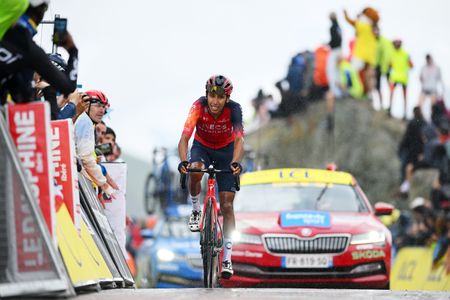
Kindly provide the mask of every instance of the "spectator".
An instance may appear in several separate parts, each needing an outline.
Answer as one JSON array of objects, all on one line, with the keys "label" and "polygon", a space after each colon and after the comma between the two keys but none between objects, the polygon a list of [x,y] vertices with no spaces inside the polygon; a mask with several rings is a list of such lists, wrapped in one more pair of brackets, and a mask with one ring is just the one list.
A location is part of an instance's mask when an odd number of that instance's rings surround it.
[{"label": "spectator", "polygon": [[383,94],[381,90],[381,81],[384,76],[388,82],[389,75],[389,66],[393,49],[392,41],[380,34],[380,30],[378,26],[374,24],[373,28],[374,34],[377,40],[375,71],[375,88],[379,98],[379,110],[383,109]]},{"label": "spectator", "polygon": [[118,188],[115,184],[111,185],[107,183],[107,179],[104,175],[100,166],[96,163],[95,150],[95,137],[93,125],[99,123],[104,115],[109,104],[108,100],[102,92],[98,91],[89,91],[85,93],[90,97],[87,101],[89,104],[86,110],[75,122],[75,135],[76,153],[86,175],[105,193],[107,197],[111,197]]},{"label": "spectator", "polygon": [[0,42],[8,29],[18,20],[21,15],[25,12],[29,5],[29,0],[4,0],[0,2],[0,10],[1,14],[0,19]]},{"label": "spectator", "polygon": [[450,140],[449,127],[447,123],[442,123],[438,128],[438,134],[439,144],[436,148],[435,153],[435,159],[436,159],[439,172],[438,178],[433,182],[431,195],[433,206],[436,210],[443,209],[450,209],[450,159],[449,161]]},{"label": "spectator", "polygon": [[414,107],[414,117],[408,124],[407,128],[399,146],[399,154],[401,162],[401,177],[403,181],[400,187],[400,193],[406,196],[409,191],[412,173],[416,164],[423,159],[424,149],[423,126],[425,125],[425,121],[419,107]]},{"label": "spectator", "polygon": [[421,197],[418,197],[413,200],[410,205],[410,208],[412,212],[412,216],[411,223],[407,231],[404,242],[403,246],[426,246],[431,242],[431,238],[433,234],[434,222],[434,217],[428,201]]},{"label": "spectator", "polygon": [[422,87],[419,98],[419,107],[423,108],[423,104],[426,98],[429,97],[431,102],[431,106],[435,105],[437,100],[438,92],[438,88],[439,82],[443,89],[443,85],[441,73],[439,66],[436,65],[433,59],[430,54],[426,54],[426,64],[422,68],[420,74],[420,80]]},{"label": "spectator", "polygon": [[[340,58],[339,61],[339,73],[340,81],[339,87],[341,92],[343,96],[349,96],[355,99],[361,99],[364,93],[363,85],[361,81],[360,77],[354,68],[346,59]],[[334,112],[335,99],[334,97],[330,97],[326,99],[327,112]],[[328,114],[326,122],[326,127],[328,130],[332,130],[334,126],[334,120],[331,114]]]},{"label": "spectator", "polygon": [[260,128],[264,126],[269,122],[271,118],[271,114],[276,110],[276,104],[274,103],[272,95],[265,95],[263,91],[260,89],[256,98],[252,100],[252,104],[255,109],[255,122],[256,128]]},{"label": "spectator", "polygon": [[328,57],[330,52],[328,45],[320,45],[315,51],[314,71],[313,78],[315,89],[319,90],[317,93],[317,97],[321,98],[326,91],[327,91],[329,82],[328,84],[327,73],[326,75]]},{"label": "spectator", "polygon": [[367,7],[359,14],[356,20],[350,18],[346,10],[344,10],[344,15],[347,22],[355,28],[355,39],[353,53],[352,63],[358,73],[359,73],[364,86],[364,91],[369,97],[374,86],[374,68],[376,61],[376,55],[377,41],[373,31],[373,26],[377,24],[379,20],[378,12],[372,8]]},{"label": "spectator", "polygon": [[336,15],[333,11],[329,17],[331,22],[330,35],[330,43],[329,41],[330,52],[328,56],[326,71],[329,87],[325,97],[326,99],[326,107],[327,117],[326,122],[327,122],[326,126],[328,130],[332,130],[334,127],[334,103],[337,96],[338,99],[341,95],[339,79],[339,62],[341,55],[341,50],[342,34],[337,19]]},{"label": "spectator", "polygon": [[306,108],[305,94],[304,89],[304,77],[306,69],[306,61],[303,53],[297,53],[291,60],[286,77],[275,84],[275,86],[279,89],[281,96],[281,101],[276,111],[273,111],[272,116],[277,117],[288,117],[292,114]]},{"label": "spectator", "polygon": [[111,143],[113,147],[116,141],[116,135],[113,129],[109,127],[106,127],[106,129],[105,133],[103,137],[103,143]]},{"label": "spectator", "polygon": [[106,158],[108,162],[123,162],[125,161],[121,158],[121,154],[122,152],[120,147],[116,142],[113,147],[113,150],[112,154],[108,155]]},{"label": "spectator", "polygon": [[433,124],[436,128],[440,127],[441,124],[447,124],[450,120],[449,112],[447,110],[444,101],[440,99],[436,101],[436,102],[431,108],[431,120]]},{"label": "spectator", "polygon": [[301,96],[301,93],[304,87],[304,78],[303,78],[306,66],[304,57],[302,53],[299,53],[293,57],[289,66],[287,75],[285,80],[289,83],[289,88],[286,95],[286,100],[284,109],[287,115],[300,111],[305,108],[304,100]]},{"label": "spectator", "polygon": [[433,253],[433,268],[436,268],[438,266],[439,262],[447,252],[449,248],[450,244],[450,235],[449,237],[450,229],[450,214],[440,210],[436,217],[435,228],[433,236],[433,239],[436,243]]},{"label": "spectator", "polygon": [[104,142],[104,135],[105,137],[107,127],[104,121],[99,121],[101,122],[97,123],[95,127],[96,131],[96,144],[103,144]]},{"label": "spectator", "polygon": [[17,103],[25,103],[33,100],[32,82],[34,71],[38,72],[48,83],[67,97],[71,93],[75,90],[76,86],[52,64],[43,50],[33,42],[33,37],[36,33],[36,29],[42,20],[48,5],[49,0],[38,0],[32,1],[24,14],[19,19],[17,23],[7,30],[0,42],[0,47],[1,51],[15,58],[14,60],[0,60],[0,104],[5,104],[7,95],[10,94],[13,101]]},{"label": "spectator", "polygon": [[388,115],[391,116],[391,109],[393,100],[394,92],[396,85],[401,85],[403,90],[404,110],[403,120],[406,120],[407,116],[407,95],[408,75],[409,71],[413,66],[409,55],[402,47],[402,41],[398,39],[393,41],[394,49],[390,62],[391,70],[389,79],[390,83],[390,100],[388,110]]},{"label": "spectator", "polygon": [[303,91],[302,89],[301,96],[304,98],[308,101],[311,101],[316,99],[316,98],[313,92],[314,82],[314,78],[315,58],[314,53],[308,50],[306,50],[302,52],[305,60],[305,70],[303,78],[304,82]]},{"label": "spectator", "polygon": [[361,99],[364,93],[364,89],[360,77],[354,68],[352,64],[351,64],[346,60],[341,58],[339,65],[340,78],[340,87],[344,94],[348,95],[355,99]]},{"label": "spectator", "polygon": [[[49,102],[51,107],[51,120],[71,118],[75,112],[74,103],[69,101],[64,97],[42,77],[37,73],[34,74],[34,79],[36,91],[36,98],[40,98],[43,96],[45,100]],[[68,63],[58,54],[49,54],[48,56],[52,64],[69,78],[73,85],[76,85],[78,73],[78,50],[76,47],[70,34],[68,32],[63,41],[62,46],[66,49],[69,54],[69,59]],[[64,108],[64,112],[60,111]]]}]

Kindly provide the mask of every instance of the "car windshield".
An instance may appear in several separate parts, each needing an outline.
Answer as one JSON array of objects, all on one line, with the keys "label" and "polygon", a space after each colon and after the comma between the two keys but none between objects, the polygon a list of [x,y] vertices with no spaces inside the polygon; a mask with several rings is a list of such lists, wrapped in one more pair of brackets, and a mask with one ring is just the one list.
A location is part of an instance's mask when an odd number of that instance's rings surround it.
[{"label": "car windshield", "polygon": [[237,193],[234,205],[235,212],[266,212],[271,211],[294,210],[325,211],[337,212],[341,211],[350,212],[367,212],[368,209],[364,202],[353,187],[349,185],[331,184],[306,184],[302,183],[286,184],[277,184],[263,184],[242,186],[240,192]]},{"label": "car windshield", "polygon": [[170,219],[164,223],[163,227],[161,230],[161,236],[165,237],[180,238],[198,238],[198,233],[194,232],[191,232],[188,228],[188,219],[186,218],[182,218],[180,219]]}]

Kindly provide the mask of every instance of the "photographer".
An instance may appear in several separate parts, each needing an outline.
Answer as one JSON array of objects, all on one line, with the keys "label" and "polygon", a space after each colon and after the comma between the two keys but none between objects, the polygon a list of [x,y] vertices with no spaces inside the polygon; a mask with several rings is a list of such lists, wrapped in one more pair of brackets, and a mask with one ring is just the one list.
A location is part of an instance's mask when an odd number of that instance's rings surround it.
[{"label": "photographer", "polygon": [[51,85],[67,97],[71,93],[75,90],[76,86],[68,77],[57,69],[50,61],[46,54],[33,40],[37,27],[41,22],[48,7],[49,0],[30,0],[30,4],[25,12],[13,26],[7,30],[0,43],[0,50],[3,54],[4,59],[0,60],[0,104],[5,104],[9,93],[15,103],[26,103],[34,100],[32,86],[32,80],[35,71],[41,75]]},{"label": "photographer", "polygon": [[[57,89],[50,85],[46,79],[36,72],[34,75],[36,94],[35,98],[38,99],[42,97],[51,104],[51,120],[71,118],[75,112],[75,104],[61,94]],[[66,75],[72,83],[72,84],[76,86],[78,74],[78,50],[74,43],[70,33],[67,32],[62,39],[60,45],[66,50],[69,55],[68,63],[57,53],[48,54],[48,57],[51,62],[58,70]]]}]

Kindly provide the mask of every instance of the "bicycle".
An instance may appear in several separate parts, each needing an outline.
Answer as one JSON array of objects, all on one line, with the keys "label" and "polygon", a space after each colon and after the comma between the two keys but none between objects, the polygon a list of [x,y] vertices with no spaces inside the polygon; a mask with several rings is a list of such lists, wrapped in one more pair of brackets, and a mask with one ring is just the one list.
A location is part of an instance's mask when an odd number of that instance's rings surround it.
[{"label": "bicycle", "polygon": [[[207,193],[205,196],[202,219],[200,225],[200,237],[201,253],[203,262],[204,288],[210,288],[217,287],[218,283],[218,276],[220,269],[220,253],[223,247],[222,230],[222,226],[218,220],[219,210],[217,203],[215,190],[216,180],[216,174],[221,173],[231,173],[231,170],[217,170],[212,163],[208,168],[201,169],[191,168],[188,169],[188,173],[208,173]],[[180,182],[182,189],[186,189],[186,174],[181,174]],[[235,187],[238,192],[240,188],[239,176],[235,176]]]},{"label": "bicycle", "polygon": [[152,170],[146,179],[144,190],[144,203],[147,213],[150,214],[161,212],[166,213],[167,208],[178,206],[176,205],[186,203],[187,194],[177,186],[178,178],[178,172],[176,169],[178,158],[173,151],[163,148],[154,148],[152,162]]}]

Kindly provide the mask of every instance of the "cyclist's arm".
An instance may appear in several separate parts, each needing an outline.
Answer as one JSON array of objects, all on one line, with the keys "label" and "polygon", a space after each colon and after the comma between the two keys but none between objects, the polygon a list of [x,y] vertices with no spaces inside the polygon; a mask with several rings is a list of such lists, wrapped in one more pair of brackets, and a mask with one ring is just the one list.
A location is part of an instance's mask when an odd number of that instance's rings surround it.
[{"label": "cyclist's arm", "polygon": [[234,142],[234,146],[233,157],[232,162],[240,162],[243,157],[244,153],[244,131],[242,119],[242,109],[240,105],[236,103],[232,108],[231,117],[232,124],[235,137]]},{"label": "cyclist's arm", "polygon": [[178,146],[179,156],[181,161],[188,161],[188,144],[189,140],[192,135],[200,115],[201,107],[200,101],[197,100],[191,107],[187,118],[185,122],[183,130]]},{"label": "cyclist's arm", "polygon": [[237,136],[234,141],[234,146],[233,157],[232,162],[239,162],[242,160],[244,153],[244,138],[241,136]]},{"label": "cyclist's arm", "polygon": [[178,149],[180,160],[181,161],[187,161],[188,159],[188,144],[190,137],[184,134],[182,134],[178,144]]}]

